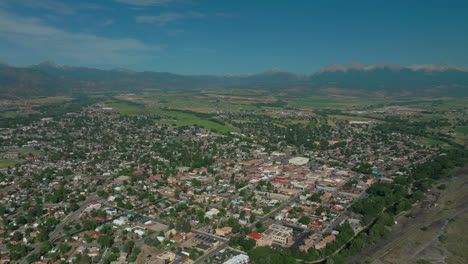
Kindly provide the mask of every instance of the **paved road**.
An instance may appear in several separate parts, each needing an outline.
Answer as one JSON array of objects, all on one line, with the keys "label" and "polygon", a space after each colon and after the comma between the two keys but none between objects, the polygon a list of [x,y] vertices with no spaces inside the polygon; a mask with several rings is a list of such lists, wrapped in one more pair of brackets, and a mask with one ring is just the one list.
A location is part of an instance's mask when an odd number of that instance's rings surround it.
[{"label": "paved road", "polygon": [[192,230],[193,233],[198,234],[204,236],[224,242],[228,242],[230,240],[226,238],[225,238],[212,234],[199,230],[194,230],[196,229]]},{"label": "paved road", "polygon": [[222,250],[228,247],[229,243],[230,242],[223,242],[223,243],[219,245],[219,246],[205,254],[201,257],[197,259],[194,263],[194,264],[198,264],[202,263],[207,259],[211,257],[216,255],[217,254]]},{"label": "paved road", "polygon": [[[203,261],[217,254],[222,250],[228,247],[229,243],[228,239],[217,236],[200,230],[192,230],[194,233],[207,236],[224,242],[221,245],[210,251],[195,261],[194,264],[198,264],[203,263]],[[297,195],[292,197],[288,200],[282,203],[281,205],[270,212],[249,225],[250,229],[251,228],[255,227],[256,223],[261,222],[263,222],[267,220],[273,215],[277,213],[285,208],[289,206],[293,203],[296,202],[296,198],[301,194],[299,192]],[[238,250],[236,250],[235,251],[244,253],[246,253]],[[309,190],[310,189],[306,189],[304,192]]]},{"label": "paved road", "polygon": [[94,192],[91,196],[82,203],[79,209],[67,215],[55,228],[50,234],[49,232],[49,239],[51,242],[55,242],[62,234],[63,236],[63,230],[64,226],[73,221],[79,219],[80,216],[87,207],[91,202],[96,202],[98,201],[98,197]]},{"label": "paved road", "polygon": [[[112,178],[108,178],[104,183],[97,188],[96,192],[92,193],[80,206],[77,210],[69,214],[57,225],[53,231],[49,233],[49,241],[53,243],[60,239],[63,234],[63,230],[64,226],[73,221],[78,219],[81,214],[91,202],[96,201],[100,199],[97,195],[97,191],[104,189],[112,180]],[[39,253],[40,247],[36,246],[34,250],[29,253],[19,264],[26,264],[27,262],[26,260],[28,256]]]},{"label": "paved road", "polygon": [[112,180],[112,178],[108,178],[105,182],[96,189],[96,192],[93,193],[81,204],[79,209],[71,213],[64,218],[49,235],[49,241],[54,242],[62,235],[63,235],[63,227],[67,224],[73,221],[78,219],[81,214],[87,207],[91,202],[96,202],[100,200],[102,198],[98,197],[97,192],[105,188]]}]

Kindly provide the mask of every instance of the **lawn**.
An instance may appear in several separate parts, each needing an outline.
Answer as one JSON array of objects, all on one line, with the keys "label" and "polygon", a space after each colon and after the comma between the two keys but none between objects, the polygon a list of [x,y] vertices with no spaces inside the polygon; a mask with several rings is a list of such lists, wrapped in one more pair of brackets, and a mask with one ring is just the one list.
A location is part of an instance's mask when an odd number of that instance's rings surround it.
[{"label": "lawn", "polygon": [[19,161],[13,160],[0,160],[0,168],[4,168],[11,167],[15,166],[15,165],[20,163]]},{"label": "lawn", "polygon": [[39,155],[41,152],[37,150],[26,149],[22,149],[18,151],[21,155],[30,155],[30,154],[34,156]]},{"label": "lawn", "polygon": [[6,111],[1,113],[1,116],[4,118],[14,118],[22,115],[26,115],[23,113],[22,114],[19,110],[17,111]]},{"label": "lawn", "polygon": [[311,97],[290,97],[284,100],[291,105],[298,107],[328,108],[342,108],[359,107],[372,105],[380,103],[389,102],[384,99],[378,98],[368,98],[346,97],[318,97],[315,96]]},{"label": "lawn", "polygon": [[445,142],[429,138],[422,138],[421,140],[423,144],[426,144],[430,146],[433,146],[446,144]]},{"label": "lawn", "polygon": [[119,112],[125,115],[133,116],[136,115],[146,113],[148,112],[146,108],[143,106],[135,105],[130,103],[124,103],[126,102],[108,100],[107,102],[106,100],[106,106],[109,107],[116,109]]}]

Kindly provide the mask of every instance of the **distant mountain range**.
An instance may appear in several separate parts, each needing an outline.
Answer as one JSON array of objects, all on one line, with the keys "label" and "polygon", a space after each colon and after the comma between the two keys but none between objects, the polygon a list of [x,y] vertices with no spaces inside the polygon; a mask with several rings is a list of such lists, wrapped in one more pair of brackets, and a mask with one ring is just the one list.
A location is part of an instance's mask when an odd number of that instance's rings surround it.
[{"label": "distant mountain range", "polygon": [[165,72],[137,72],[120,68],[108,70],[62,65],[50,61],[25,67],[17,67],[6,64],[0,62],[0,91],[3,97],[20,96],[65,95],[74,95],[82,93],[137,92],[156,90],[193,90],[207,88],[266,89],[278,93],[336,95],[351,95],[371,97],[434,96],[468,96],[468,68],[444,64],[415,65],[404,67],[387,64],[364,65],[359,63],[335,64],[327,66],[315,73],[310,75],[293,73],[276,69],[262,73],[256,74],[224,75],[183,75]]}]

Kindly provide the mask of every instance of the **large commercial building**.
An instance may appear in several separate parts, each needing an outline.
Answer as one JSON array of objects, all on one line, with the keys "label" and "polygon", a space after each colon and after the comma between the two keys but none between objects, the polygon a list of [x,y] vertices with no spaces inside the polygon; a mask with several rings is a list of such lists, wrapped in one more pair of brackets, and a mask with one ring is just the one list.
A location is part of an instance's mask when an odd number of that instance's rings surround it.
[{"label": "large commercial building", "polygon": [[261,238],[257,240],[257,245],[260,246],[270,245],[274,243],[284,246],[290,245],[293,241],[293,231],[291,228],[276,224],[272,224],[268,229],[264,231]]},{"label": "large commercial building", "polygon": [[249,262],[249,258],[248,256],[244,254],[239,254],[241,255],[237,255],[230,259],[224,262],[223,264],[248,264]]}]

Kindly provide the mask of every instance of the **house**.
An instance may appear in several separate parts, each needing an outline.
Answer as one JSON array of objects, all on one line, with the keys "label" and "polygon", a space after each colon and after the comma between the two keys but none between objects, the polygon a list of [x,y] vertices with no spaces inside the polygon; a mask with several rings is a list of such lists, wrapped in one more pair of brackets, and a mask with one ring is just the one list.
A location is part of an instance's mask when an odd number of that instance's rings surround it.
[{"label": "house", "polygon": [[222,236],[226,236],[232,233],[232,227],[225,227],[221,228],[217,228],[216,231],[216,235]]},{"label": "house", "polygon": [[215,208],[211,208],[210,210],[205,213],[205,217],[209,218],[210,219],[211,219],[219,213],[219,210]]},{"label": "house", "polygon": [[168,251],[166,251],[161,254],[157,256],[157,260],[158,259],[163,261],[163,264],[166,260],[170,262],[174,261],[176,258],[176,254],[172,252]]},{"label": "house", "polygon": [[135,229],[133,232],[138,235],[141,236],[142,236],[146,233],[144,231],[139,229]]},{"label": "house", "polygon": [[316,238],[319,235],[316,233],[312,233],[308,238],[304,240],[304,243],[298,248],[302,251],[306,251],[313,246],[313,243]]},{"label": "house", "polygon": [[336,237],[334,234],[332,234],[324,238],[315,245],[316,250],[317,249],[320,249],[325,248],[327,244],[332,242],[335,241]]},{"label": "house", "polygon": [[113,224],[117,225],[118,226],[122,226],[126,224],[126,221],[125,221],[121,219],[115,219],[114,221],[113,219]]},{"label": "house", "polygon": [[7,159],[17,159],[19,156],[19,152],[7,152],[4,154],[4,158]]},{"label": "house", "polygon": [[88,212],[93,210],[97,210],[101,208],[101,204],[96,202],[91,202],[86,209],[87,212],[88,210]]},{"label": "house", "polygon": [[258,233],[250,233],[246,235],[248,238],[252,238],[256,240],[260,239],[264,236],[262,234]]}]

